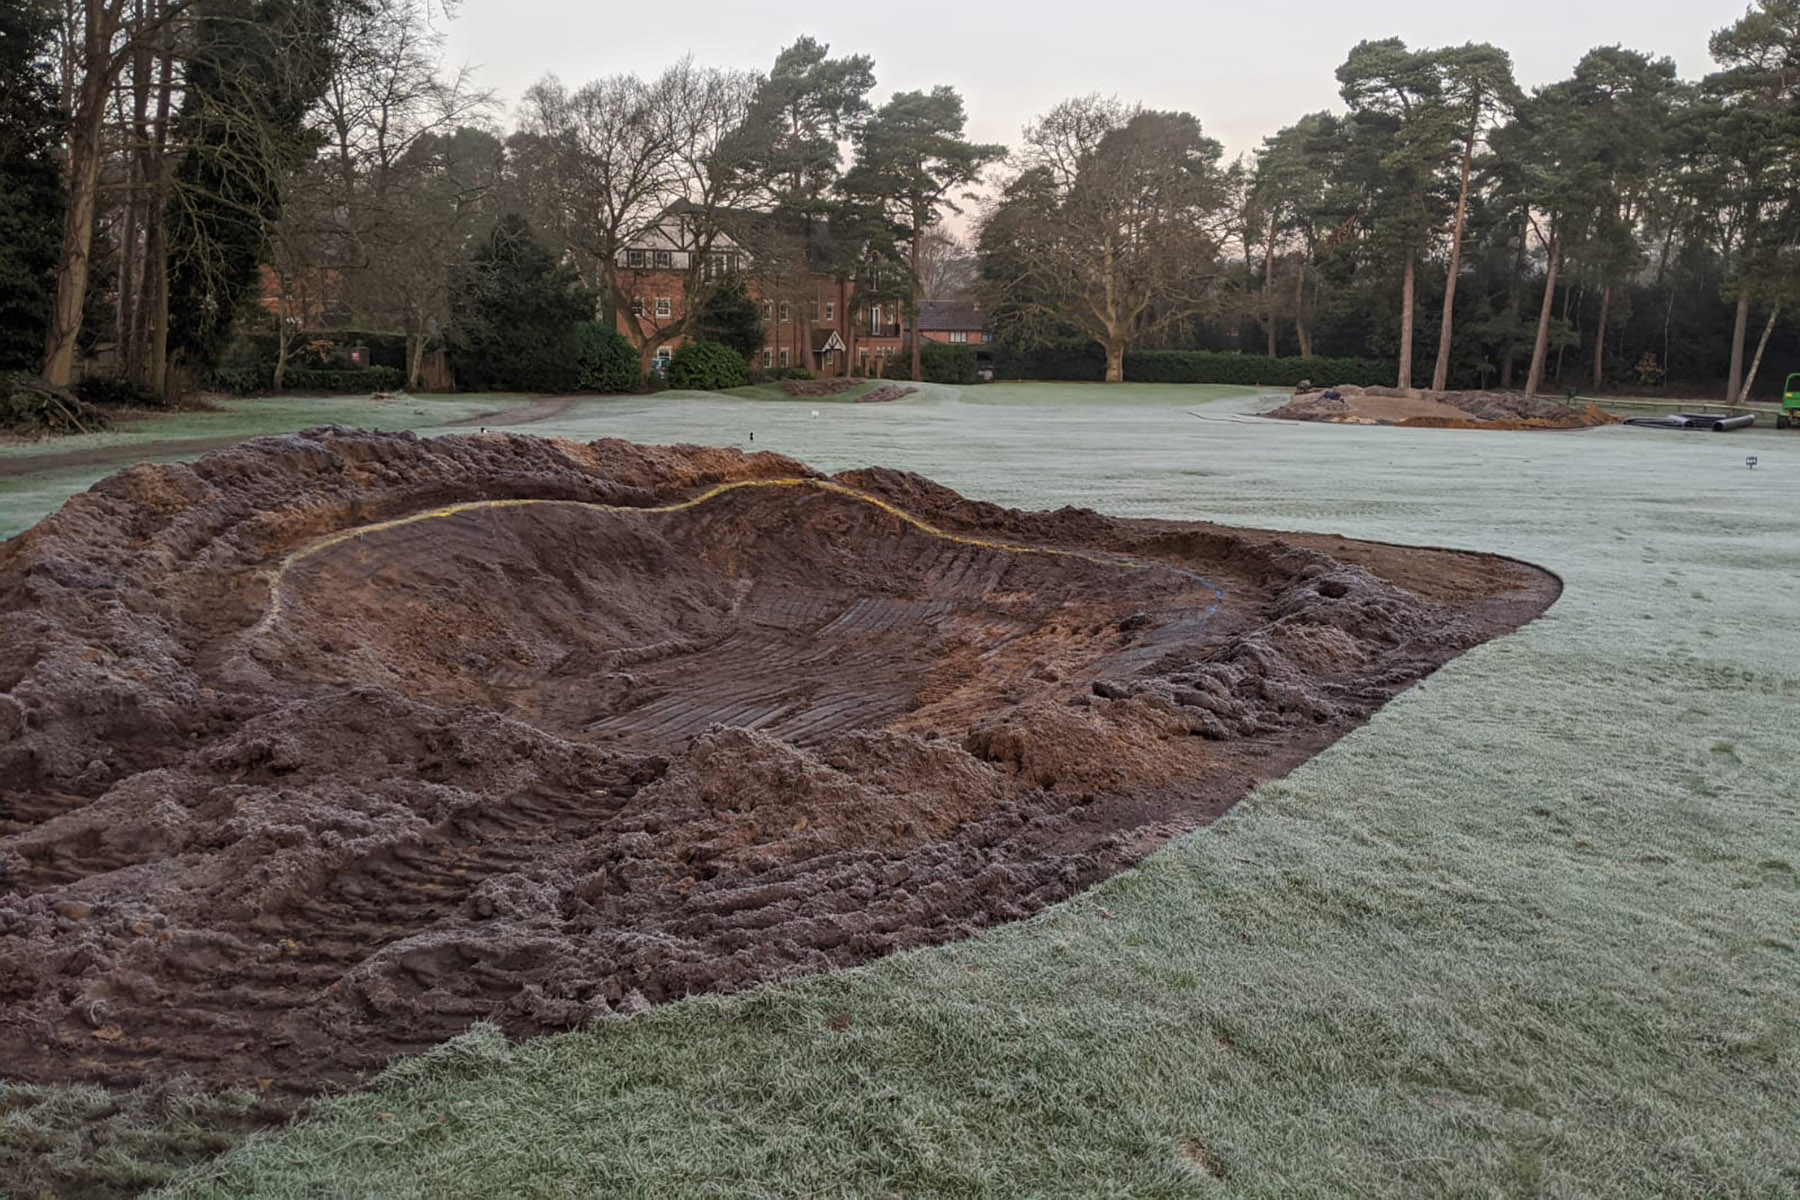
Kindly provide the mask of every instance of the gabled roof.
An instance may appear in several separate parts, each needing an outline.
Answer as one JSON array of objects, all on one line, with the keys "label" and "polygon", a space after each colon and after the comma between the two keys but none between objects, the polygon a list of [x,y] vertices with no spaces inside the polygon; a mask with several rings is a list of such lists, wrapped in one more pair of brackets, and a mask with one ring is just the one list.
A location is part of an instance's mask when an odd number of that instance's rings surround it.
[{"label": "gabled roof", "polygon": [[946,300],[942,301],[921,301],[918,327],[923,331],[979,331],[985,327],[979,303],[967,300]]},{"label": "gabled roof", "polygon": [[828,351],[841,351],[846,349],[845,344],[836,329],[814,329],[811,333],[812,346],[814,353],[820,353]]}]

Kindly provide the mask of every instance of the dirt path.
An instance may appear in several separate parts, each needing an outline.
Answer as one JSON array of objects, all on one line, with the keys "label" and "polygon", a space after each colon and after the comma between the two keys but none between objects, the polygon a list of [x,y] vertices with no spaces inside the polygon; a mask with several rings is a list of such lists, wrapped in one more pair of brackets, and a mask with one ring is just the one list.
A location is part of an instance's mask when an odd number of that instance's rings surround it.
[{"label": "dirt path", "polygon": [[485,1018],[521,1035],[956,938],[1062,899],[1223,812],[1260,780],[1285,773],[1451,656],[1535,617],[1558,593],[1542,571],[1483,556],[1062,511],[1026,514],[968,501],[919,477],[872,469],[826,479],[779,455],[538,440],[348,433],[251,441],[187,466],[133,467],[0,548],[0,1061],[12,1078],[132,1085],[184,1073],[291,1101],[368,1075]]},{"label": "dirt path", "polygon": [[559,416],[574,407],[581,397],[564,395],[537,397],[524,407],[498,409],[448,423],[448,427],[464,427],[491,424],[512,426],[536,423]]}]

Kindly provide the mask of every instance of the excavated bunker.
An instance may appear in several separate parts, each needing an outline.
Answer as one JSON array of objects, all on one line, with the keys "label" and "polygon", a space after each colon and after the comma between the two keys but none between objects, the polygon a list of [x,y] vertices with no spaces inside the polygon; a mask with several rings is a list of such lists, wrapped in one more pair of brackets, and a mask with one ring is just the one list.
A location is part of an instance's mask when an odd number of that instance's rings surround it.
[{"label": "excavated bunker", "polygon": [[491,435],[427,439],[329,429],[253,441],[184,466],[138,466],[106,480],[0,550],[0,1062],[11,1079],[133,1085],[184,1074],[295,1097],[350,1083],[486,1018],[521,1036],[790,973],[844,966],[1023,916],[1117,871],[1318,751],[1448,658],[1537,616],[1558,594],[1552,576],[1501,558],[1183,523],[1002,510],[892,470],[825,477],[775,455]]}]

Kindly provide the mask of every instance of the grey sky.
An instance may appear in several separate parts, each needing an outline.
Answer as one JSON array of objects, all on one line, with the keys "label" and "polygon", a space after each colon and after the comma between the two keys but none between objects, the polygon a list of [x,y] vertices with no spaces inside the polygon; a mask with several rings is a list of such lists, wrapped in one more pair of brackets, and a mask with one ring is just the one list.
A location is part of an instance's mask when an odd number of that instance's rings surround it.
[{"label": "grey sky", "polygon": [[1014,143],[1022,124],[1066,96],[1098,91],[1155,107],[1192,110],[1232,154],[1254,149],[1262,137],[1309,111],[1338,105],[1333,71],[1357,40],[1395,35],[1418,47],[1487,40],[1511,51],[1521,81],[1530,86],[1564,76],[1588,47],[1615,43],[1673,57],[1686,78],[1708,71],[1707,35],[1744,13],[1748,0],[1501,0],[1477,4],[1447,0],[1239,0],[1228,3],[1176,3],[1161,0],[987,0],[981,3],[916,0],[881,4],[771,5],[731,0],[688,0],[666,5],[625,6],[573,0],[463,0],[449,31],[449,59],[478,66],[480,80],[511,105],[531,82],[551,71],[571,85],[626,69],[650,74],[690,50],[706,64],[766,70],[778,50],[804,32],[830,44],[835,52],[864,52],[876,59],[877,95],[947,82],[963,92],[977,139]]}]

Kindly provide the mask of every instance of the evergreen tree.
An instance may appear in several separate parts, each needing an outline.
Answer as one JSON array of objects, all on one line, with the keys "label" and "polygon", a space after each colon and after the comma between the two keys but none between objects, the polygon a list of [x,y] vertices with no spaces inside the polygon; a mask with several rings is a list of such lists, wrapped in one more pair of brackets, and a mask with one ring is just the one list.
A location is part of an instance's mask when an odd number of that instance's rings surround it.
[{"label": "evergreen tree", "polygon": [[765,330],[758,305],[749,295],[741,279],[733,277],[708,292],[701,301],[696,317],[695,332],[700,339],[721,343],[734,349],[748,360],[765,346]]},{"label": "evergreen tree", "polygon": [[51,29],[49,10],[35,0],[0,5],[0,369],[36,369],[42,361],[59,251],[62,197],[57,151],[63,121],[45,65]]},{"label": "evergreen tree", "polygon": [[504,215],[466,267],[457,272],[451,287],[451,363],[461,386],[469,388],[557,392],[573,391],[580,383],[583,362],[578,325],[593,320],[596,302],[573,267],[560,263],[536,240],[523,216]]},{"label": "evergreen tree", "polygon": [[308,111],[330,81],[329,0],[208,0],[198,7],[195,52],[187,64],[184,96],[176,129],[188,148],[177,166],[169,216],[170,239],[171,341],[192,363],[215,362],[243,305],[254,298],[288,181],[310,158],[316,144],[304,125]]}]

